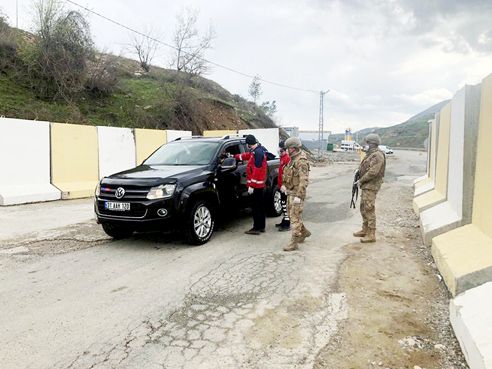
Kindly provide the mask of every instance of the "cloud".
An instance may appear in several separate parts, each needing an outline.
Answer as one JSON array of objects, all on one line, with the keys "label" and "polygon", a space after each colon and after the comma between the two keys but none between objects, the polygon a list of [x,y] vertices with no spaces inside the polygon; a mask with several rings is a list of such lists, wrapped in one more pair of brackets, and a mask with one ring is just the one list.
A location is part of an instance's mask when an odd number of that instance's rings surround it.
[{"label": "cloud", "polygon": [[[492,71],[492,0],[272,0],[267,2],[260,0],[188,0],[184,3],[148,0],[145,6],[137,6],[133,0],[83,0],[83,4],[137,30],[151,25],[162,31],[164,41],[171,42],[176,13],[187,6],[200,9],[200,30],[212,21],[217,34],[213,49],[207,55],[208,59],[252,75],[258,74],[269,80],[313,90],[332,90],[325,96],[325,125],[331,131],[343,131],[347,126],[356,129],[373,126],[385,126],[401,122],[434,104],[439,98],[447,98],[466,83],[476,83]],[[261,101],[276,100],[279,108],[278,115],[284,125],[295,125],[312,130],[318,128],[319,94],[286,89],[264,83]],[[118,53],[130,40],[127,32],[94,16],[89,18],[97,47]],[[216,81],[232,92],[247,97],[250,79],[213,66],[209,78]],[[163,47],[156,62],[160,65],[168,67],[171,51]],[[0,0],[0,5],[11,18],[15,20],[15,3]],[[29,29],[29,20],[21,13],[21,27]],[[19,0],[20,9],[27,4],[31,0]]]},{"label": "cloud", "polygon": [[396,97],[400,99],[406,104],[411,104],[414,106],[421,106],[427,104],[433,105],[442,101],[448,99],[452,97],[452,92],[445,88],[433,88],[435,89],[430,89],[414,94],[401,94]]}]

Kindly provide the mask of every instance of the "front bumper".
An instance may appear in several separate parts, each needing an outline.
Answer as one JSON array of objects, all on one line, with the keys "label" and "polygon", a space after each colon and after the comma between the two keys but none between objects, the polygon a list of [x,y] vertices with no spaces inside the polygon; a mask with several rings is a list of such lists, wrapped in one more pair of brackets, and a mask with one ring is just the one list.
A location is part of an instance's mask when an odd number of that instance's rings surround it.
[{"label": "front bumper", "polygon": [[[174,199],[156,200],[124,200],[120,201],[98,197],[95,201],[94,208],[98,223],[111,223],[128,224],[136,227],[141,226],[147,228],[155,226],[161,229],[168,226],[171,227],[177,222],[179,215],[175,209]],[[105,208],[105,202],[115,202],[130,203],[130,211],[119,211],[109,210]],[[162,209],[165,209],[165,215],[162,214]],[[161,209],[161,216],[157,213]]]}]

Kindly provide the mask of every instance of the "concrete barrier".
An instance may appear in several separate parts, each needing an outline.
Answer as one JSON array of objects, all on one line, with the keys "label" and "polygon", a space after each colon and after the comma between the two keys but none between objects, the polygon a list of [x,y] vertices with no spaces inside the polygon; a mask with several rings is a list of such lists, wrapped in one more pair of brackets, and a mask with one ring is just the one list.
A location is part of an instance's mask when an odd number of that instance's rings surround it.
[{"label": "concrete barrier", "polygon": [[449,152],[449,142],[451,118],[451,103],[448,103],[441,111],[439,117],[439,131],[437,141],[436,172],[435,173],[435,185],[434,189],[414,198],[413,203],[414,210],[418,215],[421,212],[446,200],[448,176]]},{"label": "concrete barrier", "polygon": [[127,170],[135,167],[136,160],[135,145],[135,139],[132,130],[128,128],[106,127],[99,126],[97,129],[98,133],[99,155],[99,179],[125,170]]},{"label": "concrete barrier", "polygon": [[479,287],[473,288],[458,296],[450,302],[450,319],[451,323],[466,359],[470,369],[492,369],[492,297],[492,281]]},{"label": "concrete barrier", "polygon": [[167,135],[166,131],[162,130],[142,129],[135,129],[134,132],[135,137],[136,153],[136,161],[137,165],[141,164],[144,160],[148,158],[156,149],[167,142]]},{"label": "concrete barrier", "polygon": [[268,151],[276,155],[277,155],[278,146],[280,138],[279,137],[279,128],[268,128],[266,129],[253,129],[239,130],[239,135],[241,136],[250,134],[254,135],[261,144],[266,147]]},{"label": "concrete barrier", "polygon": [[418,183],[425,180],[430,177],[430,159],[432,146],[431,144],[433,131],[432,133],[432,121],[434,120],[430,120],[429,122],[428,120],[428,141],[427,148],[426,153],[427,151],[426,170],[426,174],[414,180],[413,184],[415,189],[416,184],[418,187]]},{"label": "concrete barrier", "polygon": [[52,174],[52,184],[62,191],[62,199],[70,199],[88,197],[92,196],[99,177],[98,168],[98,136],[96,127],[70,124],[51,123],[51,152]]},{"label": "concrete barrier", "polygon": [[482,81],[479,125],[476,149],[476,159],[473,200],[472,223],[435,237],[432,241],[432,254],[448,288],[452,294],[456,295],[466,290],[480,285],[492,280],[492,210],[492,194],[489,187],[492,182],[492,171],[489,166],[492,161],[492,145],[490,145],[490,137],[492,137],[492,74]]},{"label": "concrete barrier", "polygon": [[420,215],[422,236],[425,244],[430,245],[433,237],[471,222],[473,198],[473,183],[475,164],[476,145],[478,130],[478,123],[480,108],[480,86],[466,86],[455,95],[451,103],[451,117],[449,163],[447,194],[447,200],[444,202],[424,211]]},{"label": "concrete barrier", "polygon": [[233,135],[237,134],[237,131],[233,130],[206,130],[208,131],[203,131],[203,136],[206,137],[222,137],[228,135]]},{"label": "concrete barrier", "polygon": [[432,124],[430,119],[428,122],[428,142],[426,152],[427,152],[426,165],[426,174],[420,177],[416,178],[413,182],[414,189],[417,184],[418,187],[418,183],[423,181],[430,177],[430,156],[432,147],[431,142],[431,138],[433,133],[432,130]]},{"label": "concrete barrier", "polygon": [[436,162],[439,130],[440,116],[438,112],[435,117],[432,121],[430,125],[429,143],[429,147],[427,163],[428,165],[426,178],[414,184],[415,189],[414,194],[415,197],[419,196],[434,189],[435,187]]},{"label": "concrete barrier", "polygon": [[56,200],[60,198],[60,191],[50,184],[50,126],[48,122],[33,121],[5,118],[0,118],[0,205],[10,205],[34,202]]},{"label": "concrete barrier", "polygon": [[167,142],[170,142],[182,137],[190,137],[192,136],[192,132],[190,131],[170,130],[166,130],[167,140]]}]

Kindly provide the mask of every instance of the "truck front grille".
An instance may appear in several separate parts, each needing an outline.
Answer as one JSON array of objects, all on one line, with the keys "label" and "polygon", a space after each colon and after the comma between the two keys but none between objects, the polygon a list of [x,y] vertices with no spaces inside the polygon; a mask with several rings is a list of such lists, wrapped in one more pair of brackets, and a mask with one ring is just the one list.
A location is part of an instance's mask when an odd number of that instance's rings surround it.
[{"label": "truck front grille", "polygon": [[[101,189],[99,198],[109,200],[125,201],[126,200],[145,200],[148,193],[151,187],[143,187],[135,186],[127,185],[129,186],[121,185],[101,185]],[[118,188],[122,187],[125,191],[125,195],[121,198],[117,199],[115,194]]]}]

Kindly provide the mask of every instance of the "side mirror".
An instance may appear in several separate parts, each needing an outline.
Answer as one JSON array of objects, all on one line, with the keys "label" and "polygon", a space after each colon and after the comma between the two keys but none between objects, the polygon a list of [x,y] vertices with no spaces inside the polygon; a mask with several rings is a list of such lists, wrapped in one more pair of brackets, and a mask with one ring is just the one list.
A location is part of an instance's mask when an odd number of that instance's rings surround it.
[{"label": "side mirror", "polygon": [[235,158],[227,158],[226,157],[220,166],[221,171],[231,171],[236,169],[237,167],[237,163]]}]

